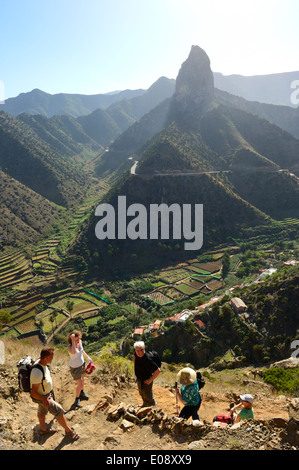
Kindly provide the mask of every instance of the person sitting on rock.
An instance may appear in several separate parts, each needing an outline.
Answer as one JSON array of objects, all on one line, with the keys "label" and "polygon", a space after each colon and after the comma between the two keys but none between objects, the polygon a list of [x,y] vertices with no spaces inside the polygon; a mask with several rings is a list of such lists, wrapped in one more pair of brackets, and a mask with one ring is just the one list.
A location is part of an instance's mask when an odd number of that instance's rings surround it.
[{"label": "person sitting on rock", "polygon": [[250,419],[254,419],[253,401],[254,401],[253,397],[249,394],[244,394],[246,395],[240,395],[241,402],[231,408],[230,413],[234,423],[238,423],[242,420]]}]

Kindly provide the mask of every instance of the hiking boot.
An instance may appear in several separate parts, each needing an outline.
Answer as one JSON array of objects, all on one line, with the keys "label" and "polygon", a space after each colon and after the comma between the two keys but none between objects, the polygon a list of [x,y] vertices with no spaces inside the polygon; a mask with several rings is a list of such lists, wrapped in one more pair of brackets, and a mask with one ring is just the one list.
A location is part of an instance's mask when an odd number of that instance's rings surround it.
[{"label": "hiking boot", "polygon": [[76,398],[73,406],[79,408],[83,407],[82,406],[80,403],[80,398]]},{"label": "hiking boot", "polygon": [[82,390],[79,397],[81,400],[88,400],[89,398],[83,390]]}]

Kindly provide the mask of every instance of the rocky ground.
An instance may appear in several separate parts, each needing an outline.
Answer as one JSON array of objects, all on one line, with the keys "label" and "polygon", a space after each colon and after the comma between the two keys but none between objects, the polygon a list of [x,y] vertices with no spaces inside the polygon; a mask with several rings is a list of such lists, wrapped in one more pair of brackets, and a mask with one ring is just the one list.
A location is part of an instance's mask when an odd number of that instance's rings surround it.
[{"label": "rocky ground", "polygon": [[[213,380],[206,380],[206,385],[202,392],[202,405],[200,411],[200,423],[185,422],[177,417],[177,406],[171,377],[167,371],[161,373],[155,383],[154,390],[157,406],[149,409],[139,409],[139,398],[134,380],[101,373],[97,370],[91,375],[86,377],[85,390],[90,400],[81,402],[83,408],[71,410],[74,399],[75,388],[66,365],[53,364],[52,369],[56,398],[64,407],[67,419],[72,427],[81,436],[77,442],[71,442],[64,436],[64,432],[57,422],[49,415],[47,422],[58,430],[54,435],[40,437],[36,406],[27,394],[18,392],[16,365],[9,366],[1,366],[0,375],[0,450],[31,450],[83,450],[130,451],[145,450],[185,452],[191,450],[284,450],[299,449],[298,415],[299,411],[299,399],[285,396],[279,396],[268,386],[256,377],[256,371],[249,369],[232,372],[228,375],[213,375]],[[228,412],[230,402],[238,402],[238,396],[246,391],[255,396],[255,420],[244,422],[240,425],[213,425],[213,418],[216,414]],[[232,384],[232,376],[236,380]]]}]

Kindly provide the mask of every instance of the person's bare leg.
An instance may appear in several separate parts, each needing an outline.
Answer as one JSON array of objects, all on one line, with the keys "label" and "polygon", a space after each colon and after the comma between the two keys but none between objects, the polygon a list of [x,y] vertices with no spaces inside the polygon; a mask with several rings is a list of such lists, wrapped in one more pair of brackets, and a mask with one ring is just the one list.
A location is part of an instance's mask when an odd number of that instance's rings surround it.
[{"label": "person's bare leg", "polygon": [[40,429],[41,431],[45,431],[47,430],[45,422],[45,415],[44,415],[40,413],[38,413],[38,418],[40,425]]},{"label": "person's bare leg", "polygon": [[62,415],[61,416],[56,418],[59,424],[63,427],[66,432],[70,432],[71,430],[71,429],[68,425],[64,414]]}]

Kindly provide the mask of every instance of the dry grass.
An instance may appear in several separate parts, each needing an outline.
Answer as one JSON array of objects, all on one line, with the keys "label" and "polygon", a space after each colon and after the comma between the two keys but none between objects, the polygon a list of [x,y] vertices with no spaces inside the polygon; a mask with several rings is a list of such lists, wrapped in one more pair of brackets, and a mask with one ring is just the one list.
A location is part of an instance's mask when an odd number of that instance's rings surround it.
[{"label": "dry grass", "polygon": [[[34,359],[38,359],[40,355],[41,346],[32,344],[27,340],[3,339],[2,342],[4,343],[5,355],[5,366],[10,367],[15,367],[17,363],[23,356],[28,355]],[[56,366],[67,363],[68,359],[65,351],[55,348],[55,352],[53,361],[53,365]]]}]

